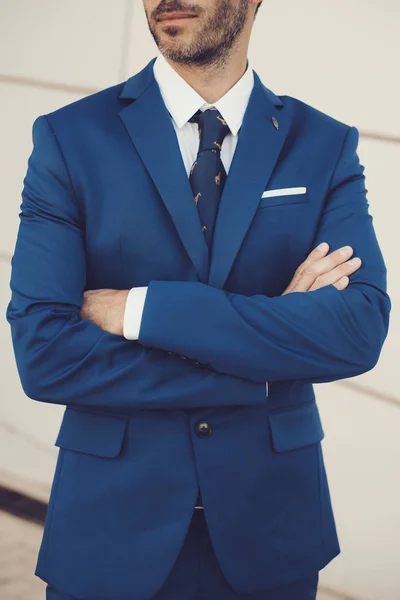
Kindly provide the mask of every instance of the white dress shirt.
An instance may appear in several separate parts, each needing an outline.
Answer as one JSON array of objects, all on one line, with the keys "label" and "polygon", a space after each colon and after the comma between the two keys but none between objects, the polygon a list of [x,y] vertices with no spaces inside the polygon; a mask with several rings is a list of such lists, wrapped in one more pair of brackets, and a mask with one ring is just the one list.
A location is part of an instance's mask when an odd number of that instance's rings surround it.
[{"label": "white dress shirt", "polygon": [[[164,102],[171,116],[177,137],[183,161],[189,178],[190,170],[197,156],[199,145],[198,123],[189,123],[190,118],[199,110],[203,111],[214,106],[219,111],[231,131],[224,138],[221,149],[221,159],[227,175],[231,164],[238,140],[238,135],[253,87],[254,81],[253,69],[248,58],[246,71],[234,86],[221,98],[213,104],[207,103],[174,69],[160,52],[153,66],[154,75],[159,87]],[[147,290],[147,286],[132,288],[128,295],[124,315],[123,333],[125,338],[131,340],[138,339]]]}]

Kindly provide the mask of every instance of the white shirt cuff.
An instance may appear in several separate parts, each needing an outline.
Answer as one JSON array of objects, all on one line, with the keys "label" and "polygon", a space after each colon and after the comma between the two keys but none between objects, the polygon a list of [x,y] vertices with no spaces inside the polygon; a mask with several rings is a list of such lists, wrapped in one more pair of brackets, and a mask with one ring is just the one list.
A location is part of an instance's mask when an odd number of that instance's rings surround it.
[{"label": "white shirt cuff", "polygon": [[125,306],[123,329],[124,337],[129,340],[137,340],[139,336],[140,327],[147,291],[147,286],[142,287],[138,287],[130,289]]}]

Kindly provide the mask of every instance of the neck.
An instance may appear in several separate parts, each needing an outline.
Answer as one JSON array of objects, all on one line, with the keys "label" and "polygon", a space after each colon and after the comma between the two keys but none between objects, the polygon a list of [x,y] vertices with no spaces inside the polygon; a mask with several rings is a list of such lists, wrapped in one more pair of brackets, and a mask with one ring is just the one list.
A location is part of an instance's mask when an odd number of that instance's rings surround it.
[{"label": "neck", "polygon": [[247,67],[247,56],[245,54],[238,59],[236,55],[233,60],[224,61],[222,64],[217,65],[213,64],[200,66],[196,65],[187,65],[180,63],[173,62],[166,57],[165,58],[172,67],[207,103],[212,104],[216,102],[223,96],[236,84],[246,71]]}]

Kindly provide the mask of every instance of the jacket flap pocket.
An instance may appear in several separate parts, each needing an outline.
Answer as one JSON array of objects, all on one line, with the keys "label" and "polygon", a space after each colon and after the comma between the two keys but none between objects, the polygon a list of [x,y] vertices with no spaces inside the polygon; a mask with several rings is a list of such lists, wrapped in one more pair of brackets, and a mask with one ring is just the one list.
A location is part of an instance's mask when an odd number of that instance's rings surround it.
[{"label": "jacket flap pocket", "polygon": [[324,433],[317,404],[314,403],[283,411],[276,413],[272,413],[268,415],[270,425],[273,447],[276,452],[283,452],[299,448],[319,442],[324,438]]},{"label": "jacket flap pocket", "polygon": [[67,406],[63,418],[58,435],[54,445],[67,449],[104,457],[116,457],[120,452],[126,428],[129,418],[125,417],[84,411]]},{"label": "jacket flap pocket", "polygon": [[285,195],[271,196],[265,197],[261,197],[259,205],[259,208],[267,208],[273,206],[294,204],[303,203],[309,203],[310,201],[308,192],[302,193]]}]

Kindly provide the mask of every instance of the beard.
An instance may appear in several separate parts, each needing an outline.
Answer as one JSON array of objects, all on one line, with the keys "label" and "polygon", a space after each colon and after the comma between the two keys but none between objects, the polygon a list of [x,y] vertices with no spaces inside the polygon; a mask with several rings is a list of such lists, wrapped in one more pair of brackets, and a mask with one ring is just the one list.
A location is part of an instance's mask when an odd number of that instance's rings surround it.
[{"label": "beard", "polygon": [[[174,62],[189,65],[200,65],[222,64],[234,49],[236,40],[246,24],[248,12],[248,0],[239,0],[238,5],[230,0],[217,0],[214,11],[205,16],[200,12],[199,18],[204,22],[190,37],[192,39],[179,39],[181,26],[173,25],[164,25],[164,33],[160,36],[150,22],[146,14],[148,25],[153,38],[160,52],[168,59]],[[155,18],[166,12],[193,11],[190,7],[182,5],[180,0],[162,0],[155,14]]]}]

